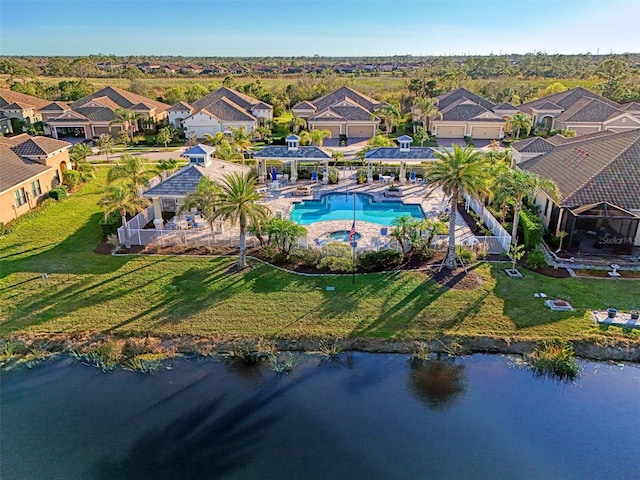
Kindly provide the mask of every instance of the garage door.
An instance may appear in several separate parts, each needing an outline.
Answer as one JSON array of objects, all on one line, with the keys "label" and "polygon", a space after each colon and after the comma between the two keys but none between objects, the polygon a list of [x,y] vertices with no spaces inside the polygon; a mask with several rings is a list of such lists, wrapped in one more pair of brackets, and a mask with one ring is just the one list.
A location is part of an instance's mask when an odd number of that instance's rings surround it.
[{"label": "garage door", "polygon": [[99,137],[106,134],[112,135],[108,126],[93,126],[94,136]]},{"label": "garage door", "polygon": [[500,127],[472,127],[472,138],[477,139],[500,139]]},{"label": "garage door", "polygon": [[315,130],[327,130],[331,132],[331,138],[335,139],[339,139],[340,133],[340,125],[330,125],[332,126],[324,125],[314,125],[313,128]]},{"label": "garage door", "polygon": [[465,126],[457,126],[437,125],[437,138],[463,138],[464,136]]},{"label": "garage door", "polygon": [[348,137],[353,138],[371,138],[374,134],[374,130],[373,126],[348,126]]}]

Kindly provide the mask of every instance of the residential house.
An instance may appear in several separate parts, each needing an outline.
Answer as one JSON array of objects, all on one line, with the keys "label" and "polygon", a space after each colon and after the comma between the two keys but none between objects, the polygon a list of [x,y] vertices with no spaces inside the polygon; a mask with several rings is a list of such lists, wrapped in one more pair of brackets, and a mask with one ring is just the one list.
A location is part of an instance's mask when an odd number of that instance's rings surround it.
[{"label": "residential house", "polygon": [[593,134],[574,138],[554,146],[550,151],[521,162],[519,168],[556,181],[562,198],[556,202],[542,191],[537,194],[536,203],[540,208],[543,225],[556,235],[562,231],[568,232],[565,247],[580,253],[603,253],[613,254],[630,252],[633,246],[640,246],[640,128],[621,133]]},{"label": "residential house", "polygon": [[68,168],[70,164],[68,150],[71,144],[58,140],[41,136],[33,137],[26,134],[22,134],[12,137],[0,137],[0,222],[7,223],[34,208],[45,198],[50,190],[61,183],[62,172]]},{"label": "residential house", "polygon": [[194,134],[198,138],[203,138],[205,134],[213,135],[219,132],[228,132],[232,128],[246,127],[247,132],[251,133],[259,126],[265,123],[273,118],[273,107],[254,98],[226,87],[223,87],[190,104],[180,102],[168,108],[169,122],[184,130],[187,136]]},{"label": "residential house", "polygon": [[234,172],[242,174],[251,171],[251,167],[217,159],[213,157],[216,148],[206,145],[196,144],[181,155],[189,159],[189,164],[150,189],[143,193],[143,197],[151,199],[153,205],[154,223],[156,229],[162,229],[164,225],[163,212],[170,212],[177,213],[184,204],[186,196],[194,191],[202,178],[206,177],[216,182],[223,180],[224,176]]},{"label": "residential house", "polygon": [[21,121],[27,128],[36,123],[42,121],[42,115],[40,109],[51,103],[50,101],[6,89],[0,89],[0,119],[9,119],[2,122],[2,129],[1,134],[5,135],[13,133],[22,133],[22,128]]},{"label": "residential house", "polygon": [[581,87],[577,87],[566,91],[545,97],[519,106],[520,111],[530,115],[534,124],[543,124],[547,130],[574,130],[579,136],[603,130],[611,130],[615,132],[622,132],[634,129],[640,128],[640,113],[632,103],[623,106],[613,101],[589,91]]},{"label": "residential house", "polygon": [[114,87],[108,86],[90,95],[84,97],[70,104],[70,109],[54,117],[48,119],[47,124],[52,136],[56,138],[82,138],[89,139],[99,137],[104,134],[110,134],[115,137],[125,126],[114,122],[116,118],[115,111],[119,109],[128,109],[141,116],[141,120],[136,123],[135,130],[140,130],[144,127],[148,128],[166,121],[169,105]]},{"label": "residential house", "polygon": [[163,69],[163,67],[159,64],[146,61],[138,64],[136,66],[139,70],[145,73],[150,73],[159,71]]},{"label": "residential house", "polygon": [[598,138],[616,133],[609,130],[606,130],[571,138],[558,134],[548,138],[537,136],[511,143],[513,163],[517,165],[525,161],[543,154],[551,152],[555,146],[563,145],[571,143],[580,142],[586,139]]},{"label": "residential house", "polygon": [[249,71],[249,69],[241,65],[237,64],[233,64],[228,67],[228,69],[229,73],[234,74],[247,74]]},{"label": "residential house", "polygon": [[[439,114],[430,120],[429,127],[432,134],[439,138],[460,139],[466,137],[474,139],[504,139],[507,117],[518,112],[514,107],[508,104],[495,105],[483,98],[463,88],[457,89],[437,96]],[[419,110],[415,106],[412,110],[416,120]]]},{"label": "residential house", "polygon": [[376,110],[385,104],[358,92],[348,87],[341,87],[333,92],[311,101],[304,101],[297,104],[292,109],[294,116],[306,119],[309,130],[327,130],[331,132],[332,138],[338,138],[342,135],[351,138],[365,139],[375,136],[380,120],[372,115]]},{"label": "residential house", "polygon": [[210,66],[204,67],[201,73],[203,74],[210,75],[221,75],[226,73],[227,71],[224,67],[215,64],[211,64]]},{"label": "residential house", "polygon": [[321,148],[316,146],[299,146],[300,138],[296,135],[290,135],[285,139],[287,146],[274,145],[268,146],[253,154],[258,161],[258,177],[260,182],[265,182],[268,174],[266,163],[267,160],[276,160],[290,164],[291,170],[291,181],[295,182],[298,177],[298,171],[300,163],[304,161],[322,162],[324,174],[323,179],[324,184],[328,182],[328,163],[332,156]]}]

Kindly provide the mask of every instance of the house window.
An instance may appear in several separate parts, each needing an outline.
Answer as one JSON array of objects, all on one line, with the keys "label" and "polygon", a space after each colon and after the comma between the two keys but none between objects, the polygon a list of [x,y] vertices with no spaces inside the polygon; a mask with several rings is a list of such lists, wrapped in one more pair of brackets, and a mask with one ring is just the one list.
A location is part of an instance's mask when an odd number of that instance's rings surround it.
[{"label": "house window", "polygon": [[626,118],[622,118],[622,123],[626,123],[627,119]]},{"label": "house window", "polygon": [[32,197],[35,198],[41,195],[42,192],[39,180],[36,180],[31,183],[31,187]]},{"label": "house window", "polygon": [[15,191],[14,193],[15,199],[15,203],[16,207],[20,207],[26,203],[26,197],[25,193],[24,188],[20,188],[20,189]]},{"label": "house window", "polygon": [[550,203],[549,197],[548,199],[547,197],[545,204],[543,216],[544,215],[546,218],[547,216]]},{"label": "house window", "polygon": [[54,176],[56,183],[59,184],[61,183],[60,176],[60,174],[58,170],[56,170]]}]

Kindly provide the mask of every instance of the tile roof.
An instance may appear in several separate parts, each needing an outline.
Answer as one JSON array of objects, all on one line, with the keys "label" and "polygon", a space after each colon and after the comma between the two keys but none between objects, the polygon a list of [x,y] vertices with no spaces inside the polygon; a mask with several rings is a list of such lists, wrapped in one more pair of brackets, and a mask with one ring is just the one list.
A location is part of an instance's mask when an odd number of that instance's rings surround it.
[{"label": "tile roof", "polygon": [[38,136],[32,137],[12,147],[13,151],[18,155],[24,157],[38,156],[47,155],[71,146],[72,145],[68,142],[47,137]]},{"label": "tile roof", "polygon": [[203,165],[190,164],[184,167],[169,177],[165,180],[146,191],[143,196],[147,198],[156,197],[183,197],[189,193],[194,192],[202,177],[206,176],[212,180],[218,182],[222,180],[224,176],[230,173],[243,173],[253,170],[250,167],[216,159],[212,159],[211,164],[205,168]]},{"label": "tile roof", "polygon": [[194,102],[192,114],[202,110],[207,110],[209,113],[223,121],[256,121],[255,117],[251,114],[251,110],[256,106],[260,104],[272,108],[268,105],[256,99],[226,87],[223,87]]},{"label": "tile roof", "polygon": [[311,102],[307,101],[302,101],[294,106],[292,110],[300,109],[298,110],[316,110],[316,108]]},{"label": "tile roof", "polygon": [[301,146],[296,150],[291,150],[286,146],[271,145],[264,148],[254,154],[254,158],[272,158],[277,159],[281,158],[286,159],[298,158],[305,159],[315,159],[319,160],[330,159],[332,156],[317,146]]},{"label": "tile roof", "polygon": [[514,106],[507,102],[503,102],[494,106],[492,109],[494,112],[498,110],[518,111],[518,108]]},{"label": "tile roof", "polygon": [[569,207],[604,202],[608,202],[623,208],[633,210],[640,209],[640,134],[640,129],[631,131],[575,141],[567,144],[556,146],[551,152],[520,163],[520,168],[554,180],[557,184],[563,197],[561,205]]},{"label": "tile roof", "polygon": [[557,111],[562,111],[565,109],[564,108],[550,101],[545,101],[534,107],[536,110]]},{"label": "tile roof", "polygon": [[620,108],[625,111],[630,112],[640,112],[640,103],[636,102],[628,102],[630,103],[622,104]]},{"label": "tile roof", "polygon": [[371,113],[380,107],[383,103],[345,86],[310,102],[315,107],[316,111],[322,111],[337,104],[346,99],[348,99],[359,105],[370,113]]},{"label": "tile roof", "polygon": [[253,104],[252,110],[254,109],[258,109],[262,110],[266,109],[273,110],[273,106],[270,105],[265,103],[266,102],[259,101],[259,102],[254,105]]},{"label": "tile roof", "polygon": [[51,103],[50,100],[46,100],[35,97],[10,90],[0,88],[0,107],[2,107],[16,102],[21,103],[32,106],[39,109]]},{"label": "tile roof", "polygon": [[155,108],[158,113],[163,112],[169,108],[169,105],[142,96],[116,87],[108,86],[100,90],[82,98],[74,102],[70,105],[73,110],[84,105],[92,100],[106,97],[120,108],[124,108],[128,109],[135,105],[142,103],[153,108]]},{"label": "tile roof", "polygon": [[441,111],[450,105],[457,102],[463,98],[467,99],[483,107],[487,110],[491,110],[494,106],[492,103],[485,99],[464,88],[459,88],[448,92],[447,92],[436,97],[438,100],[438,106]]},{"label": "tile roof", "polygon": [[115,116],[114,111],[106,107],[83,107],[74,109],[76,113],[80,114],[88,119],[93,122],[110,122],[114,120]]},{"label": "tile roof", "polygon": [[195,110],[200,110],[207,107],[211,104],[217,102],[224,97],[225,97],[243,109],[249,111],[251,107],[259,102],[258,100],[249,96],[227,87],[222,87],[191,103]]},{"label": "tile roof", "polygon": [[619,108],[619,104],[616,103],[581,87],[577,87],[566,91],[552,95],[530,102],[520,105],[519,109],[524,112],[531,113],[531,109],[542,109],[542,107],[546,102],[550,102],[560,107],[564,110],[568,109],[578,101],[584,98],[595,98],[614,107]]},{"label": "tile roof", "polygon": [[182,101],[180,101],[169,108],[166,110],[171,111],[187,111],[192,112],[194,111],[194,107],[193,107],[187,103]]},{"label": "tile roof", "polygon": [[51,167],[31,160],[22,158],[11,149],[8,145],[0,144],[0,192],[4,192],[28,180],[49,170]]},{"label": "tile roof", "polygon": [[586,140],[615,134],[616,132],[609,130],[603,130],[592,133],[570,138],[559,134],[552,136],[546,140],[550,142],[555,145],[562,145],[570,143],[580,142]]},{"label": "tile roof", "polygon": [[20,134],[8,137],[6,136],[0,136],[0,144],[4,144],[12,146],[17,145],[31,138],[31,136],[26,133],[22,133]]},{"label": "tile roof", "polygon": [[531,138],[512,143],[511,146],[514,150],[524,153],[547,153],[553,150],[554,144],[545,139],[541,137],[535,137]]},{"label": "tile roof", "polygon": [[[460,97],[455,102],[451,103],[446,107],[440,110],[442,115],[441,121],[497,121],[504,122],[504,120],[498,117],[481,105],[472,100],[465,97]],[[491,113],[492,118],[487,118],[477,119],[478,116],[487,113]]]},{"label": "tile roof", "polygon": [[390,159],[395,160],[425,160],[434,158],[433,148],[427,147],[412,147],[407,151],[403,151],[398,147],[380,147],[369,150],[365,154],[365,159],[380,160]]},{"label": "tile roof", "polygon": [[70,110],[65,112],[64,112],[57,116],[48,120],[47,119],[47,123],[52,123],[73,122],[81,122],[86,123],[89,121],[87,117],[81,113],[77,111]]},{"label": "tile roof", "polygon": [[[314,116],[309,118],[309,121],[365,121],[369,122],[374,121],[371,117],[371,112],[358,105],[352,105],[348,106],[342,106],[338,107],[336,106],[330,107]],[[331,112],[338,116],[336,117],[320,117],[327,112]]]},{"label": "tile roof", "polygon": [[27,104],[23,102],[13,102],[13,103],[0,107],[0,110],[22,110],[33,109],[34,107],[33,105]]},{"label": "tile roof", "polygon": [[558,120],[564,122],[603,122],[612,117],[620,115],[622,112],[621,110],[597,99],[588,97],[579,100],[557,117]]},{"label": "tile roof", "polygon": [[42,111],[58,111],[63,112],[71,109],[70,108],[70,107],[67,103],[59,101],[55,101],[51,103],[40,109]]}]

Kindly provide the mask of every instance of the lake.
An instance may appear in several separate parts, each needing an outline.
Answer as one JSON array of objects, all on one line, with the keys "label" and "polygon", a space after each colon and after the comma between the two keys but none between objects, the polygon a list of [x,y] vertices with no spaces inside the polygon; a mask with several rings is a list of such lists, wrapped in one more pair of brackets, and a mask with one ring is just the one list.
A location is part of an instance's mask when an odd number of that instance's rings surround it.
[{"label": "lake", "polygon": [[292,374],[275,374],[266,363],[255,366],[213,360],[177,359],[152,376],[120,370],[106,374],[62,356],[31,369],[19,369],[1,374],[0,477],[5,480],[36,479],[308,479],[639,479],[638,449],[640,445],[640,367],[581,361],[583,373],[573,384],[533,376],[529,370],[518,367],[506,356],[476,355],[412,366],[406,355],[342,353],[337,361],[301,355]]}]

